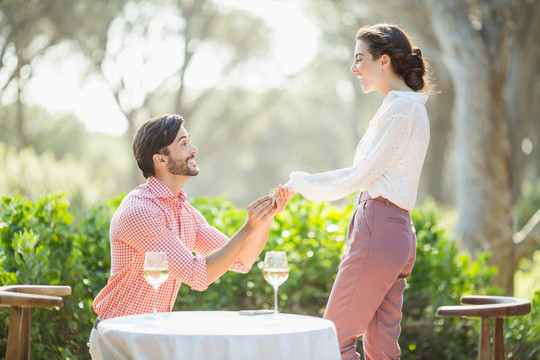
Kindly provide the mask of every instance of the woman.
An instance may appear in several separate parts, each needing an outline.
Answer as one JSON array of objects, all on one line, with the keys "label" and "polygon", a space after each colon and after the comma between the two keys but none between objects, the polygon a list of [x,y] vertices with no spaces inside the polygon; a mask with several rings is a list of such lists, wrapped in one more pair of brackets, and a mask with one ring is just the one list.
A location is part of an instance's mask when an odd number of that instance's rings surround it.
[{"label": "woman", "polygon": [[361,190],[358,205],[349,226],[346,251],[343,257],[330,296],[324,317],[333,321],[337,329],[342,359],[357,359],[356,344],[358,337],[362,335],[365,359],[398,359],[400,352],[398,343],[404,288],[415,261],[416,239],[409,212],[415,204],[419,179],[429,140],[429,125],[425,107],[427,96],[420,92],[428,87],[427,68],[419,48],[412,46],[409,36],[401,29],[393,25],[380,24],[369,27],[363,27],[357,32],[354,59],[351,70],[359,80],[363,93],[378,91],[385,97],[356,150],[352,167],[318,174],[310,174],[303,172],[292,172],[285,188],[289,188],[289,197],[297,191],[310,200],[335,200]]}]

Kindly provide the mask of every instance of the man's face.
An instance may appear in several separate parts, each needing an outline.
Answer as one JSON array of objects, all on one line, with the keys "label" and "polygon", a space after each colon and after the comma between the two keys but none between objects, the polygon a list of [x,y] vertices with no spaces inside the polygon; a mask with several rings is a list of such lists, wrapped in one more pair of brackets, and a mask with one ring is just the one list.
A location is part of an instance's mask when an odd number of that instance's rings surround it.
[{"label": "man's face", "polygon": [[181,127],[173,143],[167,146],[168,154],[168,161],[167,168],[170,173],[174,175],[185,176],[195,176],[199,174],[199,169],[195,161],[195,155],[199,150],[190,142],[189,134],[184,127]]}]

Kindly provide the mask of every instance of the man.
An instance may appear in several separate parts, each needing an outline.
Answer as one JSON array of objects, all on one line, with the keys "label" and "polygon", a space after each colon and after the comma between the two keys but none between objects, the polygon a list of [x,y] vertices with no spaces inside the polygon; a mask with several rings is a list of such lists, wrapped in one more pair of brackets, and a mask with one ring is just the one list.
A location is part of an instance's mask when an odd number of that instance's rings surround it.
[{"label": "man", "polygon": [[248,205],[248,218],[244,225],[230,239],[208,224],[202,215],[187,202],[183,187],[187,180],[199,173],[195,158],[198,149],[192,144],[188,133],[183,126],[183,118],[175,114],[160,116],[146,122],[138,129],[133,142],[133,153],[138,165],[147,181],[132,191],[125,197],[112,219],[110,229],[111,255],[111,274],[107,284],[94,300],[93,307],[98,316],[90,337],[90,351],[94,359],[100,359],[97,347],[97,324],[102,320],[114,317],[152,312],[154,303],[154,288],[143,278],[143,266],[146,251],[166,251],[168,261],[169,277],[159,288],[157,299],[157,312],[171,311],[181,283],[185,283],[193,289],[203,291],[228,270],[247,273],[265,246],[273,217],[285,207],[285,191],[279,186],[274,196],[267,195]]}]

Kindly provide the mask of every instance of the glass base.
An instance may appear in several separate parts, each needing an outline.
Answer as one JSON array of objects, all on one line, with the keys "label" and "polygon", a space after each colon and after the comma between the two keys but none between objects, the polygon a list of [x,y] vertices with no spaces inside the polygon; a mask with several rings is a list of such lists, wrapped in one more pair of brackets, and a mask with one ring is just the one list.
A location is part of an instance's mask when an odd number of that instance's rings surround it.
[{"label": "glass base", "polygon": [[277,320],[286,319],[287,317],[287,315],[286,314],[278,313],[271,313],[273,314],[265,315],[264,318],[266,319],[273,320]]},{"label": "glass base", "polygon": [[146,317],[145,315],[145,319],[154,320],[160,320],[164,318],[157,313],[150,313],[149,315],[148,313]]}]

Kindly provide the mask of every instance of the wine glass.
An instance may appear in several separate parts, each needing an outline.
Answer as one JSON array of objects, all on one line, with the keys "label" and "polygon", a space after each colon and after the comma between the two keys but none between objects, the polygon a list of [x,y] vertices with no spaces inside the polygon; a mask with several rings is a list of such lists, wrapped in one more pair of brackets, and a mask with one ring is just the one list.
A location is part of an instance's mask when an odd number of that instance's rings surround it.
[{"label": "wine glass", "polygon": [[157,315],[157,301],[158,287],[167,280],[168,276],[168,268],[167,257],[165,252],[146,252],[144,266],[143,270],[144,276],[146,280],[150,285],[154,287],[154,308],[153,315],[148,318],[159,319],[161,318]]},{"label": "wine glass", "polygon": [[273,286],[274,290],[274,305],[273,318],[277,318],[279,313],[278,310],[278,287],[288,279],[289,269],[285,252],[281,251],[270,251],[265,253],[265,257],[263,269],[263,275],[266,281]]}]

